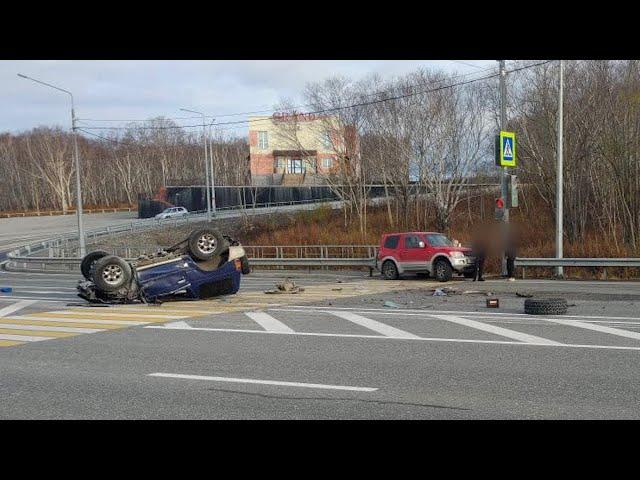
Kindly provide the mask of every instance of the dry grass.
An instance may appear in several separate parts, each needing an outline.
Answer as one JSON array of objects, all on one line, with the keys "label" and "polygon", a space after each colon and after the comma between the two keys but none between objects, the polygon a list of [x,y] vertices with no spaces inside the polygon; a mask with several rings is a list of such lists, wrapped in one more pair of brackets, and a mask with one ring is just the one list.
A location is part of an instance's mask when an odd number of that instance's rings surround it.
[{"label": "dry grass", "polygon": [[[434,218],[425,225],[410,225],[405,229],[389,223],[385,207],[370,207],[367,220],[368,226],[366,234],[362,235],[356,218],[345,223],[343,212],[323,207],[315,210],[300,212],[276,223],[262,222],[251,231],[247,231],[241,241],[247,245],[302,245],[325,244],[365,244],[378,245],[382,234],[394,231],[423,230],[427,231],[436,230]],[[525,208],[512,209],[510,221],[519,231],[523,241],[517,255],[523,257],[555,257],[555,227],[553,213],[530,195],[528,213]],[[480,200],[476,199],[471,208],[465,203],[454,213],[448,235],[458,240],[464,245],[470,245],[474,229],[481,223],[480,212],[484,211],[484,220],[493,219],[493,198],[485,197],[484,208],[480,209]],[[585,242],[571,243],[565,240],[564,257],[637,257],[640,253],[629,248],[621,248],[619,254],[614,253],[609,242],[596,232],[590,232]],[[572,278],[604,278],[603,268],[565,268],[565,276]],[[606,274],[607,278],[618,278],[623,279],[640,278],[640,269],[608,268]],[[527,268],[527,276],[545,277],[554,274],[550,268]],[[490,273],[498,274],[501,260],[495,256],[487,259],[486,269]],[[410,210],[408,218],[415,219],[415,210]]]}]

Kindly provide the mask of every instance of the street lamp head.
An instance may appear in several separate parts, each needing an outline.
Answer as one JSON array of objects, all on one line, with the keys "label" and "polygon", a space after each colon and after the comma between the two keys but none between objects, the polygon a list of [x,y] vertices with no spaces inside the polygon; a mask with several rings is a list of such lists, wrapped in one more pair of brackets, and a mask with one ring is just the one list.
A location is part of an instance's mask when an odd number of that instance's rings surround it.
[{"label": "street lamp head", "polygon": [[17,75],[22,78],[28,79],[28,77],[27,76],[20,73],[17,74]]}]

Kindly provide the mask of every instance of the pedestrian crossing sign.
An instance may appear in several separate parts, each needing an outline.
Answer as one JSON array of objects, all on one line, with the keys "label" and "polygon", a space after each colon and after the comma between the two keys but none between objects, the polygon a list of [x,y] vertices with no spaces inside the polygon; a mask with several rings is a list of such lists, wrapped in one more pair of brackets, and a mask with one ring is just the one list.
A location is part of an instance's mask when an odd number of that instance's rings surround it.
[{"label": "pedestrian crossing sign", "polygon": [[516,167],[516,150],[515,133],[511,132],[501,131],[499,135],[496,139],[496,165],[503,167]]}]

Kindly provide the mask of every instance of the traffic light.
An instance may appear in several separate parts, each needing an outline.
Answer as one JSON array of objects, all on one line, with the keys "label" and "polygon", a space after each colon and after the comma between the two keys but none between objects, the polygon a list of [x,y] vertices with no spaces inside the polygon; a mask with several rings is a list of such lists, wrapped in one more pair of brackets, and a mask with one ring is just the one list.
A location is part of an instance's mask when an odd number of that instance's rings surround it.
[{"label": "traffic light", "polygon": [[496,198],[495,203],[494,218],[497,220],[503,220],[505,212],[505,204],[504,199],[500,198]]}]

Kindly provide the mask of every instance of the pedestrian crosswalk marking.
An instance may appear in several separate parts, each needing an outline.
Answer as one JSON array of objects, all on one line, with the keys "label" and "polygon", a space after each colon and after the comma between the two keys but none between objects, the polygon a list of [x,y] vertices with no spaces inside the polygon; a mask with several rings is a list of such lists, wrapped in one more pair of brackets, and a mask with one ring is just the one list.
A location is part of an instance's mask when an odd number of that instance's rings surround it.
[{"label": "pedestrian crosswalk marking", "polygon": [[6,317],[1,320],[4,321],[10,321],[15,324],[22,324],[48,326],[88,328],[107,329],[116,329],[132,325],[130,324],[141,325],[148,324],[149,322],[121,322],[116,321],[108,322],[97,320],[85,320],[42,317],[30,317],[26,318],[22,317]]},{"label": "pedestrian crosswalk marking", "polygon": [[245,315],[252,319],[267,331],[271,331],[285,333],[294,333],[294,330],[265,312],[246,312]]},{"label": "pedestrian crosswalk marking", "polygon": [[7,335],[22,335],[42,337],[65,337],[77,335],[77,333],[62,332],[49,330],[50,331],[35,331],[27,329],[4,328],[0,328],[0,334]]},{"label": "pedestrian crosswalk marking", "polygon": [[388,337],[401,338],[414,338],[412,339],[420,338],[419,336],[388,325],[384,323],[350,312],[344,311],[327,311],[331,314],[344,319]]},{"label": "pedestrian crosswalk marking", "polygon": [[14,329],[31,330],[37,331],[56,332],[79,333],[95,333],[103,330],[101,329],[87,328],[77,327],[44,325],[21,323],[22,324],[14,323],[8,323],[2,322],[0,325],[0,330]]},{"label": "pedestrian crosswalk marking", "polygon": [[[17,345],[22,344],[25,342],[42,341],[51,339],[45,336],[41,336],[25,335],[18,334],[17,335],[15,331],[13,334],[6,334],[0,333],[0,340],[10,340],[18,342],[12,345]],[[67,334],[68,336],[72,336],[72,334]],[[13,346],[11,345],[3,345],[6,346]]]},{"label": "pedestrian crosswalk marking", "polygon": [[[416,287],[415,282],[398,281],[378,282],[371,281],[339,283],[329,280],[325,283],[314,283],[310,285],[303,285],[305,290],[297,294],[268,295],[260,291],[241,291],[235,295],[188,302],[169,302],[159,305],[117,305],[101,308],[80,307],[37,312],[32,312],[27,315],[17,315],[16,312],[37,302],[33,300],[20,301],[0,309],[0,321],[12,327],[6,328],[0,327],[0,347],[6,347],[20,345],[30,342],[70,337],[87,333],[96,333],[129,327],[171,322],[181,328],[185,328],[181,321],[191,318],[196,318],[275,307],[314,302],[378,293],[384,293]],[[266,313],[257,317],[274,332],[289,333],[294,331],[276,319],[266,321]]]}]

